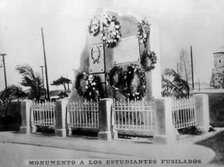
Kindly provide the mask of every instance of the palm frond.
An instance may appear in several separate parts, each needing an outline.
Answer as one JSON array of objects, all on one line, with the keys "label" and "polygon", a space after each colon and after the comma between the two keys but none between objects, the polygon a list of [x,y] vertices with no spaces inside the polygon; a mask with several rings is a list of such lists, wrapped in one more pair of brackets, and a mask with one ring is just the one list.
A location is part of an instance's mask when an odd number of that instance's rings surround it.
[{"label": "palm frond", "polygon": [[164,75],[162,75],[162,89],[163,89],[162,93],[164,96],[168,96],[183,97],[189,96],[190,86],[189,88],[188,82],[182,79],[180,75],[173,70],[171,69],[165,69]]},{"label": "palm frond", "polygon": [[29,96],[32,99],[39,100],[44,93],[45,92],[44,89],[42,80],[39,74],[34,72],[31,66],[29,65],[23,65],[21,66],[17,66],[16,69],[19,73],[20,74],[23,76],[22,80],[21,85],[29,88],[26,92]]},{"label": "palm frond", "polygon": [[7,99],[11,100],[18,99],[24,99],[28,97],[27,93],[24,91],[23,90],[20,86],[13,85],[9,85],[7,88],[0,92],[0,99],[4,99],[3,100]]}]

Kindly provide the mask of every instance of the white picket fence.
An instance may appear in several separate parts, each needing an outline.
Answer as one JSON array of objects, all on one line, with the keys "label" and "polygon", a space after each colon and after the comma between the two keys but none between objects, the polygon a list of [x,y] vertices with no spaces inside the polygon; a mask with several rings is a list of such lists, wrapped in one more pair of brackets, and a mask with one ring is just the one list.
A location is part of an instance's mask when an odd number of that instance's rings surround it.
[{"label": "white picket fence", "polygon": [[[155,113],[154,108],[152,102],[130,101],[114,101],[112,109],[112,123],[114,130],[121,131],[134,131],[145,132],[154,131],[156,123],[155,120]],[[68,103],[66,107],[67,111],[66,119],[67,127],[70,128],[79,128],[99,130],[99,107],[98,102],[86,102],[80,102]],[[172,99],[172,122],[176,129],[179,129],[197,125],[197,121],[195,107],[195,101],[193,97],[189,98],[179,99]],[[31,124],[34,126],[42,126],[55,127],[56,117],[55,104],[54,102],[36,103],[34,102],[31,106]]]},{"label": "white picket fence", "polygon": [[99,111],[98,102],[88,102],[84,101],[86,102],[79,102],[69,103],[67,106],[67,124],[69,128],[77,128],[94,129],[98,129],[99,127]]},{"label": "white picket fence", "polygon": [[118,102],[114,102],[113,106],[114,122],[114,126],[115,130],[121,130],[132,131],[130,130],[139,131],[149,131],[154,130],[155,126],[155,116],[153,111],[153,107],[152,103],[141,102],[137,101],[116,101]]},{"label": "white picket fence", "polygon": [[185,128],[192,126],[196,126],[197,125],[197,121],[195,107],[195,101],[193,97],[188,98],[176,99],[174,98],[172,101],[172,120],[174,125],[176,129],[180,129]]},{"label": "white picket fence", "polygon": [[31,107],[31,124],[35,126],[42,126],[55,127],[55,118],[56,114],[55,109],[55,104],[54,102],[50,102],[40,103],[34,102]]}]

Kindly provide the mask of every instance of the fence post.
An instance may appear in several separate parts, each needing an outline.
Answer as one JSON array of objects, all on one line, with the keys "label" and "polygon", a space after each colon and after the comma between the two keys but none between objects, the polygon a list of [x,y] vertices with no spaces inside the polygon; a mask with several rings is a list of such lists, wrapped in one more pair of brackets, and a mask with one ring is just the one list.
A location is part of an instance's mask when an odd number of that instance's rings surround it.
[{"label": "fence post", "polygon": [[209,116],[209,99],[207,94],[196,94],[195,96],[194,94],[195,102],[195,109],[196,117],[198,124],[198,129],[199,129],[204,132],[208,132],[209,130],[210,117]]},{"label": "fence post", "polygon": [[176,142],[176,136],[179,134],[175,128],[172,121],[172,99],[170,98],[163,98],[161,99],[155,99],[155,105],[156,123],[156,129],[155,142],[157,143],[161,143],[165,144],[174,143]]},{"label": "fence post", "polygon": [[112,118],[111,118],[113,99],[108,98],[104,98],[99,101],[99,113],[100,131],[98,133],[98,139],[104,140],[111,141],[112,137],[111,124]]},{"label": "fence post", "polygon": [[67,100],[63,99],[63,100],[56,101],[55,106],[56,117],[54,118],[56,119],[55,122],[56,123],[55,130],[55,135],[58,136],[62,137],[66,137],[66,110]]},{"label": "fence post", "polygon": [[28,134],[32,133],[31,132],[31,109],[32,101],[30,100],[24,100],[26,101],[21,101],[21,111],[22,125],[20,127],[20,132]]}]

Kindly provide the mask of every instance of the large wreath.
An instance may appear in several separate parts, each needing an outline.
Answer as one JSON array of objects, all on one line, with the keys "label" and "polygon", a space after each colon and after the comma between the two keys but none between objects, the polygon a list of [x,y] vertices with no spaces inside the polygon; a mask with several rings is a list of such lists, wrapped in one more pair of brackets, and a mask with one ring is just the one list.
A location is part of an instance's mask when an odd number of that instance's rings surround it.
[{"label": "large wreath", "polygon": [[141,65],[145,71],[148,71],[146,72],[150,71],[155,68],[154,64],[155,65],[157,61],[157,58],[155,52],[151,51],[144,50],[141,55],[140,57],[140,61]]},{"label": "large wreath", "polygon": [[147,20],[143,20],[137,24],[138,26],[138,38],[139,38],[141,43],[143,43],[146,48],[146,44],[150,33],[150,25]]},{"label": "large wreath", "polygon": [[104,14],[103,26],[102,35],[102,40],[106,45],[107,47],[111,48],[115,47],[120,39],[121,35],[120,29],[121,27],[119,22],[118,22],[116,17],[114,16],[112,16],[108,14]]},{"label": "large wreath", "polygon": [[92,20],[91,18],[90,25],[88,26],[89,30],[89,33],[94,36],[97,36],[99,34],[100,30],[100,22],[95,16]]},{"label": "large wreath", "polygon": [[[146,83],[145,74],[143,70],[137,66],[135,65],[130,65],[127,67],[127,71],[124,72],[124,85],[125,83],[123,90],[123,94],[130,100],[140,100],[145,96],[146,88]],[[134,78],[135,80],[137,76],[137,83],[133,84]]]},{"label": "large wreath", "polygon": [[[145,95],[146,87],[146,83],[145,74],[143,70],[139,67],[136,65],[129,65],[125,71],[123,71],[121,67],[116,66],[112,68],[109,74],[110,80],[110,84],[115,91],[118,91],[130,100],[141,100]],[[134,80],[136,81],[137,78],[137,81],[134,85]],[[116,76],[116,80],[115,78]]]},{"label": "large wreath", "polygon": [[91,100],[96,101],[97,101],[104,96],[104,95],[101,83],[100,77],[95,75],[89,74],[85,73],[87,72],[81,72],[83,73],[79,73],[76,78],[75,87],[77,91],[78,94],[83,97],[89,101]]}]

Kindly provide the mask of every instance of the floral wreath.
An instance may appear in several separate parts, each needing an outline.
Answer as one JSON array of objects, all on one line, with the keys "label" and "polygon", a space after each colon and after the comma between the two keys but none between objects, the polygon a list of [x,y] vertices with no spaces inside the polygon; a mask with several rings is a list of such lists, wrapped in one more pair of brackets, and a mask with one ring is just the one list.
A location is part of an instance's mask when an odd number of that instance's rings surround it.
[{"label": "floral wreath", "polygon": [[[140,57],[141,57],[140,61],[141,65],[145,71],[148,71],[146,72],[150,71],[155,68],[154,64],[155,65],[157,61],[157,58],[155,52],[151,51],[144,50],[141,55]],[[150,63],[149,65],[149,61],[150,59]]]},{"label": "floral wreath", "polygon": [[88,26],[89,30],[89,33],[94,36],[97,36],[99,34],[100,30],[100,22],[95,16],[92,20],[91,18],[90,25]]},{"label": "floral wreath", "polygon": [[[146,83],[145,74],[143,70],[136,65],[129,65],[128,67],[127,65],[127,70],[123,71],[121,67],[116,66],[112,68],[109,74],[110,80],[110,84],[114,90],[120,91],[120,93],[130,100],[140,100],[145,96],[146,88]],[[133,80],[135,76],[136,74],[138,78],[138,80],[137,85],[133,85]],[[116,82],[114,78],[115,75],[118,75],[118,81]]]},{"label": "floral wreath", "polygon": [[[146,85],[145,72],[140,68],[136,65],[129,65],[126,72],[124,72],[124,84],[123,94],[130,100],[141,100],[145,95],[146,89]],[[133,85],[133,80],[135,76],[136,74],[138,78],[138,82],[137,85]]]},{"label": "floral wreath", "polygon": [[137,25],[138,27],[138,38],[139,38],[141,43],[142,43],[146,46],[147,41],[150,33],[150,25],[147,20],[142,20],[140,23],[139,21]]},{"label": "floral wreath", "polygon": [[[89,101],[91,100],[96,101],[103,97],[103,91],[101,83],[100,77],[92,74],[88,74],[85,72],[81,72],[83,73],[79,73],[76,78],[75,87],[77,91],[78,94],[83,97]],[[81,85],[81,80],[85,81],[85,85]],[[84,87],[84,91],[83,92],[82,87]]]},{"label": "floral wreath", "polygon": [[107,47],[111,48],[115,47],[120,39],[121,35],[120,29],[121,27],[119,22],[118,22],[116,17],[114,16],[112,16],[108,14],[104,14],[103,26],[102,35],[102,39],[103,43],[105,43]]}]

